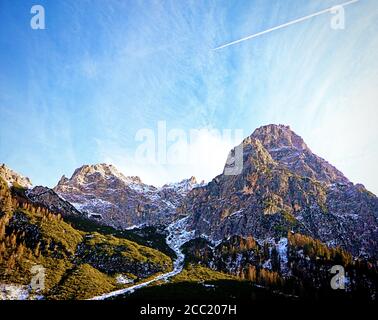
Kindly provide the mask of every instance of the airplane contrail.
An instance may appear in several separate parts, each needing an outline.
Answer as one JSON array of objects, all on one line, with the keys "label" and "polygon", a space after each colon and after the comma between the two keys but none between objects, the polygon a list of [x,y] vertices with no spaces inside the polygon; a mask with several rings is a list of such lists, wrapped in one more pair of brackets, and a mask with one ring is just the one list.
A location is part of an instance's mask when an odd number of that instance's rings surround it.
[{"label": "airplane contrail", "polygon": [[335,8],[339,7],[343,7],[357,2],[360,0],[351,0],[328,8],[318,12],[299,18],[283,24],[266,30],[234,41],[220,46],[213,49],[215,51],[241,42],[247,40],[254,38],[273,31],[292,25],[314,17],[331,11]]}]

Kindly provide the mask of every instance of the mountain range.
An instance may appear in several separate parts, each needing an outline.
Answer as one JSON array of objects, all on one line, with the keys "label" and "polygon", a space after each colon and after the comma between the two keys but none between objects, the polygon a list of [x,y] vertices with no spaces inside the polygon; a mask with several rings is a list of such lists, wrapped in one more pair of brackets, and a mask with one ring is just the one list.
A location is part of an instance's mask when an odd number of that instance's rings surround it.
[{"label": "mountain range", "polygon": [[[352,291],[362,287],[367,290],[369,297],[375,299],[378,250],[378,198],[361,184],[354,184],[332,165],[312,152],[300,136],[284,125],[267,125],[257,129],[229,153],[233,155],[237,147],[242,150],[242,171],[236,175],[227,175],[226,170],[207,183],[198,183],[194,177],[179,182],[157,187],[146,184],[138,177],[124,175],[111,164],[84,165],[74,171],[70,178],[63,176],[53,189],[41,186],[32,187],[31,180],[18,174],[3,164],[0,168],[0,176],[4,182],[2,204],[4,236],[14,236],[27,247],[36,250],[35,241],[25,238],[25,233],[32,237],[33,233],[18,208],[37,212],[41,208],[67,222],[74,228],[88,233],[83,237],[93,237],[99,241],[105,229],[111,236],[124,238],[152,248],[154,257],[161,253],[164,261],[168,261],[169,256],[173,259],[172,272],[163,278],[177,279],[186,269],[195,274],[200,266],[220,274],[222,278],[233,277],[276,286],[284,283],[297,293],[297,287],[317,288],[329,284],[326,269],[334,264],[344,264],[348,269]],[[111,249],[112,260],[101,250],[110,243],[92,246],[85,239],[76,241],[73,256],[65,254],[76,269],[88,264],[98,272],[114,276],[128,274],[141,279],[169,267],[169,263],[154,265],[141,257],[139,268],[133,267]],[[56,284],[51,287],[55,297],[66,297],[59,293],[62,289]],[[53,250],[60,252],[64,246],[58,240]],[[12,278],[12,283],[17,283],[17,278],[2,276],[2,282]],[[51,255],[42,241],[38,248],[44,247],[46,256]],[[110,291],[111,284],[94,294]],[[319,283],[315,284],[307,278],[310,273]],[[13,202],[13,209],[5,209],[9,202]],[[5,251],[12,248],[3,241]],[[126,245],[117,245],[121,253]],[[10,255],[5,255],[0,262],[9,259]],[[42,232],[41,238],[51,236]],[[69,270],[62,268],[62,276]],[[5,212],[10,215],[6,220]],[[18,238],[22,232],[24,238]],[[130,266],[125,269],[122,264]]]},{"label": "mountain range", "polygon": [[90,217],[97,219],[103,223],[118,228],[130,228],[135,226],[161,224],[167,224],[173,221],[175,217],[177,208],[191,189],[199,185],[194,177],[175,184],[167,184],[160,188],[149,185],[143,183],[139,177],[126,177],[116,169],[113,165],[101,164],[94,165],[85,165],[75,170],[70,179],[63,176],[57,185],[53,190],[62,198],[65,199],[75,206],[79,211],[84,212]]}]

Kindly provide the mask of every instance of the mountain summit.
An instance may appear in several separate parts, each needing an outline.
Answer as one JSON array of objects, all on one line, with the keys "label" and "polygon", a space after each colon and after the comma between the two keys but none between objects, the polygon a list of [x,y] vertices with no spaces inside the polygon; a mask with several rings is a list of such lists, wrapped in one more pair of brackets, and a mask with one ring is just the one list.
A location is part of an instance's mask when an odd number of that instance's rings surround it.
[{"label": "mountain summit", "polygon": [[313,153],[308,147],[301,137],[291,130],[289,126],[281,125],[270,125],[263,126],[255,130],[251,137],[259,140],[274,160],[288,168],[289,170],[302,176],[311,178],[328,183],[349,183],[349,180],[338,170],[326,161]]},{"label": "mountain summit", "polygon": [[64,189],[65,184],[69,181],[71,186],[75,185],[78,186],[83,186],[95,182],[105,181],[110,179],[116,181],[122,182],[127,185],[136,184],[143,184],[139,177],[135,176],[126,177],[113,165],[109,164],[101,163],[103,164],[84,165],[74,171],[73,176],[69,179],[63,175],[57,186]]},{"label": "mountain summit", "polygon": [[176,215],[176,207],[181,204],[182,200],[191,189],[197,185],[194,177],[184,180],[179,183],[166,185],[161,188],[157,188],[143,183],[139,177],[135,176],[125,176],[114,166],[110,164],[97,164],[93,165],[85,165],[75,170],[71,178],[62,177],[54,190],[60,196],[74,205],[78,210],[99,221],[104,224],[123,229],[135,226],[148,225],[165,224],[173,220]]},{"label": "mountain summit", "polygon": [[290,126],[282,125],[277,125],[272,124],[264,126],[258,128],[252,133],[251,137],[255,138],[261,141],[261,142],[267,150],[271,150],[283,148],[287,148],[299,150],[309,150],[303,139],[290,129]]},{"label": "mountain summit", "polygon": [[288,231],[301,233],[320,240],[332,246],[338,245],[346,249],[356,256],[377,255],[378,249],[378,198],[360,185],[354,185],[339,171],[323,159],[312,153],[301,137],[294,133],[288,126],[278,125],[270,125],[259,128],[242,142],[243,150],[243,168],[241,173],[235,176],[222,174],[216,177],[209,183],[190,192],[180,211],[188,213],[188,228],[195,231],[198,236],[204,236],[214,241],[222,240],[233,235],[252,236],[263,241],[287,236]]}]

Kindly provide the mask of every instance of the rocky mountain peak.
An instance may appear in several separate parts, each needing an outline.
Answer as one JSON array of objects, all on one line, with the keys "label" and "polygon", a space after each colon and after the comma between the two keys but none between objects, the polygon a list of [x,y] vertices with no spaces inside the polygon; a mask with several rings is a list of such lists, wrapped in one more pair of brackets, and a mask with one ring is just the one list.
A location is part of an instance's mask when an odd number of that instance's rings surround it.
[{"label": "rocky mountain peak", "polygon": [[184,179],[178,182],[173,183],[169,183],[162,186],[162,188],[166,188],[175,187],[181,185],[193,185],[197,184],[197,180],[196,177],[193,176],[187,179]]},{"label": "rocky mountain peak", "polygon": [[69,179],[64,175],[63,175],[59,181],[58,184],[59,185],[66,183]]},{"label": "rocky mountain peak", "polygon": [[301,137],[291,130],[289,126],[279,124],[281,125],[270,124],[256,129],[251,136],[252,137],[260,140],[263,145],[268,151],[283,148],[291,148],[299,150],[308,150],[307,146]]},{"label": "rocky mountain peak", "polygon": [[25,177],[9,168],[8,168],[4,163],[0,165],[0,177],[5,180],[8,184],[10,186],[15,184],[15,183],[25,188],[31,188],[32,184],[31,180],[27,177]]},{"label": "rocky mountain peak", "polygon": [[127,185],[132,184],[143,184],[140,178],[136,176],[126,176],[119,171],[116,167],[110,164],[100,163],[102,164],[84,165],[75,170],[70,180],[63,175],[59,182],[57,187],[68,183],[82,185],[93,183],[104,182],[108,180],[117,180],[122,182]]},{"label": "rocky mountain peak", "polygon": [[164,192],[171,190],[172,190],[176,193],[180,194],[184,198],[192,189],[203,185],[204,181],[199,182],[198,184],[196,177],[192,176],[192,177],[183,180],[179,182],[166,184],[162,186],[160,190]]},{"label": "rocky mountain peak", "polygon": [[84,165],[74,171],[73,175],[69,179],[63,175],[54,190],[58,195],[72,204],[81,212],[92,218],[98,219],[103,223],[119,228],[126,228],[138,225],[145,225],[171,222],[176,217],[176,208],[193,188],[200,186],[194,176],[177,183],[167,184],[160,188],[145,184],[136,176],[125,176],[113,165],[101,163],[103,164]]},{"label": "rocky mountain peak", "polygon": [[189,182],[192,184],[197,184],[197,180],[196,177],[192,176],[193,177],[189,178]]},{"label": "rocky mountain peak", "polygon": [[273,160],[284,166],[294,173],[295,173],[301,176],[308,177],[328,184],[337,183],[347,184],[351,182],[337,169],[322,158],[314,154],[308,147],[302,138],[293,131],[291,130],[289,126],[271,124],[257,128],[249,138],[259,140],[268,153],[269,153]]},{"label": "rocky mountain peak", "polygon": [[378,199],[362,186],[353,184],[337,169],[309,149],[301,137],[294,133],[288,126],[278,125],[269,125],[257,129],[253,134],[243,140],[243,160],[242,171],[235,175],[221,174],[205,186],[197,188],[186,197],[180,210],[188,214],[189,230],[194,230],[199,237],[203,235],[215,242],[236,234],[246,236],[252,234],[257,239],[279,238],[286,235],[289,230],[305,234],[330,244],[342,246],[355,255],[376,255],[377,240],[377,217]]}]

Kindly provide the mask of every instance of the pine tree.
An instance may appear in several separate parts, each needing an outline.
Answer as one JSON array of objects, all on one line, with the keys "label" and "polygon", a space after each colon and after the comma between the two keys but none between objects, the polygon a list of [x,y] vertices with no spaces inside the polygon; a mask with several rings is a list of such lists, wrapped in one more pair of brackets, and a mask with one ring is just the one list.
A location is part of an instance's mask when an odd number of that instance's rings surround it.
[{"label": "pine tree", "polygon": [[5,235],[5,225],[4,221],[1,220],[0,223],[0,240],[4,239]]},{"label": "pine tree", "polygon": [[34,251],[34,255],[37,257],[39,257],[40,253],[40,243],[38,243]]},{"label": "pine tree", "polygon": [[6,251],[6,247],[4,242],[1,242],[0,245],[0,255],[4,255]]},{"label": "pine tree", "polygon": [[247,279],[253,282],[257,281],[256,280],[256,268],[254,266],[250,265],[248,267]]},{"label": "pine tree", "polygon": [[248,236],[246,240],[246,245],[248,250],[255,249],[256,247],[256,243],[252,236]]},{"label": "pine tree", "polygon": [[23,255],[25,251],[25,246],[22,244],[20,244],[17,248],[16,254],[18,259],[20,260],[20,259]]},{"label": "pine tree", "polygon": [[10,245],[12,249],[15,249],[17,245],[17,238],[15,234],[13,232],[10,237]]},{"label": "pine tree", "polygon": [[3,211],[8,214],[8,213],[12,213],[13,211],[12,199],[10,195],[11,194],[9,194],[5,197],[3,207]]},{"label": "pine tree", "polygon": [[242,238],[240,238],[240,242],[239,245],[240,251],[244,251],[245,249],[244,239]]},{"label": "pine tree", "polygon": [[16,262],[16,259],[13,253],[9,258],[6,264],[7,270],[9,272],[13,270],[15,266]]}]

